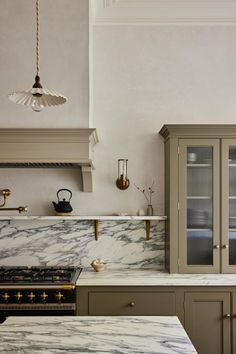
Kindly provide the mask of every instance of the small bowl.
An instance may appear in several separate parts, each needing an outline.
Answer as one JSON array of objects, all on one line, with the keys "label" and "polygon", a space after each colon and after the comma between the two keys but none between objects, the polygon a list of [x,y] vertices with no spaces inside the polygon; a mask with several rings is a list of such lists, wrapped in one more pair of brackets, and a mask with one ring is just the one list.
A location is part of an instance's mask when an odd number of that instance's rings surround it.
[{"label": "small bowl", "polygon": [[91,265],[96,272],[99,272],[104,270],[105,268],[105,263],[102,263],[92,262]]}]

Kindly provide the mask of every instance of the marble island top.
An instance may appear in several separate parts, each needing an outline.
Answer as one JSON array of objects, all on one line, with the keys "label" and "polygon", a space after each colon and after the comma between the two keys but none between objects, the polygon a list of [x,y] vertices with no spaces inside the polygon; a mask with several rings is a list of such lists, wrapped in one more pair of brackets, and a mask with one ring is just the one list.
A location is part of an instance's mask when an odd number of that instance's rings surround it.
[{"label": "marble island top", "polygon": [[173,316],[118,316],[114,317],[110,316],[103,317],[99,316],[81,316],[46,317],[10,317],[0,326],[1,352],[7,354],[53,354],[58,353],[62,354],[71,353],[113,353],[120,354],[151,353],[170,354],[175,353],[184,354],[197,353],[177,317]]},{"label": "marble island top", "polygon": [[236,286],[236,274],[172,274],[154,269],[135,269],[105,270],[100,272],[96,272],[92,269],[83,269],[82,273],[77,281],[77,286]]}]

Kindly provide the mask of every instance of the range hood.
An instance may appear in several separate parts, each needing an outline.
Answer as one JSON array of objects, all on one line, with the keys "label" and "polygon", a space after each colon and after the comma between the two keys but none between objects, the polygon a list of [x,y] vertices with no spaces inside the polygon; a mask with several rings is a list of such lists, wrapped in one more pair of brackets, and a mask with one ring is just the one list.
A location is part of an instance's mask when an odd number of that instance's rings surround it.
[{"label": "range hood", "polygon": [[93,162],[93,147],[98,141],[96,129],[89,128],[85,129],[0,129],[0,168],[32,168],[53,167],[57,168],[76,167],[80,169],[82,174],[83,188],[83,192],[92,192],[92,171],[94,167]]}]

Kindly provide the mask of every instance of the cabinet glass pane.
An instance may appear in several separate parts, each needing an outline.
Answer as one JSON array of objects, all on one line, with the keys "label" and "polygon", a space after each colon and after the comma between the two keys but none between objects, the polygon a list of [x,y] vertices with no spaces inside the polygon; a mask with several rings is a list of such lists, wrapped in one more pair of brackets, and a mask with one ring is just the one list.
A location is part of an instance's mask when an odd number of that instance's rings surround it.
[{"label": "cabinet glass pane", "polygon": [[208,147],[196,146],[187,148],[187,230],[187,265],[213,265],[213,232],[212,228],[213,222],[212,214],[213,206],[212,207],[213,200],[212,196],[213,184],[213,170],[212,166],[213,160],[213,147]]},{"label": "cabinet glass pane", "polygon": [[229,252],[229,264],[232,265],[236,265],[236,146],[230,146],[229,149],[229,233],[228,231],[229,238],[229,242],[228,246]]}]

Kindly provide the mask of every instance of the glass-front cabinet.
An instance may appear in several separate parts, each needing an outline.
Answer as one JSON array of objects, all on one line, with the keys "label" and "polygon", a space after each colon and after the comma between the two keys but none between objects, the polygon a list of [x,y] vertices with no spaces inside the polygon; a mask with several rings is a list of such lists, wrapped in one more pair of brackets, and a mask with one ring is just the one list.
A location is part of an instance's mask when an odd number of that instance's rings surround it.
[{"label": "glass-front cabinet", "polygon": [[219,227],[219,145],[219,141],[211,139],[207,140],[203,139],[183,139],[179,141],[179,229],[180,231],[179,250],[181,262],[180,263],[180,270],[184,272],[192,268],[192,272],[201,272],[201,268],[208,268],[210,272],[217,272],[219,265],[220,232]]},{"label": "glass-front cabinet", "polygon": [[236,273],[236,125],[225,126],[217,125],[168,125],[163,127],[160,133],[165,139],[165,192],[166,212],[168,217],[167,228],[166,253],[166,264],[170,272],[191,273]]},{"label": "glass-front cabinet", "polygon": [[222,268],[223,272],[236,273],[236,139],[223,139],[222,142]]}]

